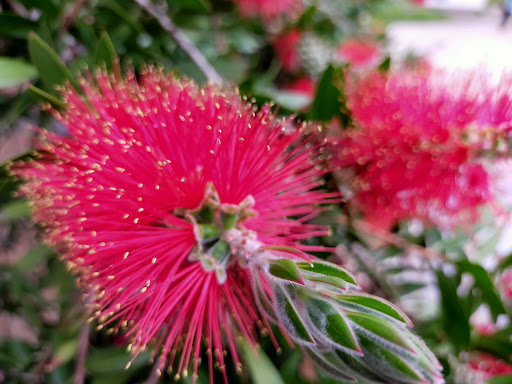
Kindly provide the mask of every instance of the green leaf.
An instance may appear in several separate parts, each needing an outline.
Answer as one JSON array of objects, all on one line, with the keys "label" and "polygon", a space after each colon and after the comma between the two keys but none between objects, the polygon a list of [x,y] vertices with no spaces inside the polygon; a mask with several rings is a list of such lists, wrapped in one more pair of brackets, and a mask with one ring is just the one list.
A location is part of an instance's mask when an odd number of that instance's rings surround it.
[{"label": "green leaf", "polygon": [[443,322],[446,335],[452,342],[457,351],[467,348],[469,343],[470,333],[469,319],[464,310],[457,292],[457,288],[458,284],[455,281],[455,277],[448,277],[441,271],[436,271],[439,289],[441,293]]},{"label": "green leaf", "polygon": [[505,309],[501,300],[500,295],[494,285],[487,271],[482,266],[465,261],[457,263],[462,272],[470,273],[475,278],[475,286],[479,288],[482,294],[482,300],[488,304],[494,319],[496,321],[498,315],[506,313]]},{"label": "green leaf", "polygon": [[498,375],[500,376],[495,376],[492,378],[488,379],[488,384],[511,384],[512,382],[512,375]]},{"label": "green leaf", "polygon": [[3,12],[0,15],[0,37],[7,38],[11,38],[26,39],[30,31],[36,30],[37,24],[32,21],[14,14]]},{"label": "green leaf", "polygon": [[299,268],[294,262],[289,259],[279,259],[275,260],[271,259],[269,262],[269,273],[275,277],[302,285],[304,285],[304,280],[301,273]]},{"label": "green leaf", "polygon": [[[125,347],[111,347],[109,348],[91,348],[89,351],[86,363],[86,368],[88,373],[96,375],[101,374],[110,374],[115,372],[119,373],[124,372],[127,364],[132,359],[132,355],[127,351]],[[130,369],[135,369],[147,365],[151,355],[151,351],[146,351],[140,353],[130,366]]]},{"label": "green leaf", "polygon": [[436,382],[439,380],[434,380],[434,378],[442,376],[440,372],[443,368],[443,367],[434,354],[420,338],[411,332],[408,337],[410,342],[414,344],[416,354],[415,358],[421,370],[423,375],[431,382]]},{"label": "green leaf", "polygon": [[220,262],[223,262],[230,253],[231,249],[231,244],[226,241],[222,239],[221,239],[213,246],[209,249],[209,253],[211,254],[213,258]]},{"label": "green leaf", "polygon": [[76,355],[78,344],[78,339],[72,338],[62,342],[60,342],[55,352],[55,356],[58,358],[60,363],[64,364],[67,362],[72,360]]},{"label": "green leaf", "polygon": [[388,56],[379,64],[378,69],[381,72],[388,72],[391,66],[391,57]]},{"label": "green leaf", "polygon": [[354,304],[364,307],[369,308],[387,315],[400,321],[412,327],[412,323],[406,314],[393,304],[379,297],[371,295],[364,293],[358,293],[356,294],[339,295],[335,298],[340,301],[342,306],[346,302]]},{"label": "green leaf", "polygon": [[498,270],[503,270],[508,268],[512,266],[512,254],[510,254],[501,260],[498,266]]},{"label": "green leaf", "polygon": [[351,328],[344,319],[333,306],[324,300],[313,298],[307,301],[307,309],[311,320],[320,333],[336,344],[344,348],[361,353],[362,352],[356,337]]},{"label": "green leaf", "polygon": [[474,340],[472,338],[472,347],[473,349],[489,353],[511,364],[512,339],[511,341],[510,334],[512,329],[509,326],[508,328],[497,332],[491,335],[477,335]]},{"label": "green leaf", "polygon": [[107,32],[105,31],[101,33],[101,36],[98,43],[96,48],[95,61],[97,65],[101,66],[106,65],[106,67],[109,72],[113,71],[115,64],[119,61],[116,51],[112,42]]},{"label": "green leaf", "polygon": [[[259,309],[264,316],[269,320],[274,321],[272,322],[278,323],[277,317],[271,299],[267,295],[261,285],[261,281],[257,278],[255,280],[255,285],[256,299]],[[253,276],[257,276],[258,272],[253,270],[252,273]]]},{"label": "green leaf", "polygon": [[24,61],[7,57],[0,57],[0,89],[18,86],[28,82],[36,78],[37,76],[37,72],[36,68],[29,64]]},{"label": "green leaf", "polygon": [[356,286],[359,287],[359,284],[356,279],[355,276],[341,267],[335,264],[324,261],[316,261],[311,265],[305,262],[298,262],[297,265],[301,270],[312,272],[318,275],[328,276],[337,278]]},{"label": "green leaf", "polygon": [[330,352],[322,353],[313,348],[309,348],[305,350],[315,363],[326,373],[331,376],[338,381],[342,381],[344,383],[354,383],[358,381],[353,377],[348,375],[350,372],[342,360],[338,356],[335,352]]},{"label": "green leaf", "polygon": [[4,218],[8,221],[15,221],[29,216],[31,212],[30,206],[29,206],[27,201],[21,200],[16,200],[8,203],[3,206],[3,208],[0,212],[0,219]]},{"label": "green leaf", "polygon": [[218,226],[211,224],[199,224],[199,233],[203,240],[209,240],[220,237],[220,230]]},{"label": "green leaf", "polygon": [[48,257],[54,253],[54,250],[47,245],[41,244],[32,249],[16,264],[16,268],[21,271],[29,271],[39,265],[47,262]]},{"label": "green leaf", "polygon": [[346,291],[348,285],[345,280],[336,277],[323,275],[319,274],[314,274],[310,272],[304,271],[303,275],[306,281],[326,284]]},{"label": "green leaf", "polygon": [[[14,100],[11,104],[9,108],[6,112],[3,117],[3,122],[5,123],[5,127],[9,126],[14,123],[19,116],[28,108],[34,103],[31,97],[29,92],[25,91]],[[0,130],[3,130],[4,125],[0,125]]]},{"label": "green leaf", "polygon": [[44,84],[51,93],[56,94],[58,93],[55,87],[59,85],[64,85],[67,80],[75,89],[80,90],[79,84],[71,72],[62,61],[56,52],[44,41],[36,34],[33,32],[29,34],[28,45],[31,62],[35,65]]},{"label": "green leaf", "polygon": [[121,5],[117,0],[101,0],[101,2],[105,6],[109,8],[139,33],[143,33],[144,29],[142,25],[138,20],[133,13],[128,10],[125,5]]},{"label": "green leaf", "polygon": [[502,228],[493,228],[485,227],[485,231],[489,231],[491,232],[489,236],[482,243],[478,244],[477,249],[477,260],[482,260],[490,255],[495,254],[497,246],[499,242],[502,238],[502,234],[503,232]]},{"label": "green leaf", "polygon": [[65,106],[65,104],[57,98],[51,94],[39,88],[32,85],[30,85],[28,89],[31,96],[38,101],[43,103],[47,103],[51,105],[53,108],[58,109],[63,109]]},{"label": "green leaf", "polygon": [[[339,349],[335,351],[335,352],[342,362],[348,366],[349,370],[356,372],[358,377],[361,377],[372,382],[377,382],[377,383],[381,381],[381,377],[378,376],[377,372],[373,371],[364,361],[364,358],[360,358],[356,357],[351,354],[346,353]],[[357,383],[362,383],[361,381]]]},{"label": "green leaf", "polygon": [[280,320],[280,324],[288,331],[289,335],[299,341],[315,344],[314,341],[301,318],[290,300],[284,291],[279,287],[275,288],[276,305]]},{"label": "green leaf", "polygon": [[222,213],[221,215],[221,219],[224,230],[229,230],[235,227],[236,224],[238,220],[238,213]]},{"label": "green leaf", "polygon": [[414,345],[406,338],[398,327],[386,320],[378,318],[372,315],[361,313],[352,312],[345,315],[353,322],[363,328],[379,336],[388,341],[414,353]]},{"label": "green leaf", "polygon": [[[396,354],[362,334],[360,337],[360,342],[365,352],[365,358],[374,368],[374,372],[393,381],[390,382],[406,382],[412,384],[421,384],[425,383],[420,373],[403,357]],[[391,370],[395,372],[390,372]]]},{"label": "green leaf", "polygon": [[330,65],[324,72],[318,84],[316,91],[315,98],[310,108],[308,119],[320,121],[329,121],[336,117],[343,118],[342,110],[345,110],[345,106],[344,101],[345,97],[339,87],[339,83],[342,83],[344,78],[344,68]]},{"label": "green leaf", "polygon": [[173,1],[169,1],[170,5],[178,7],[184,10],[193,11],[200,11],[198,12],[205,11],[211,11],[212,7],[209,1],[210,0],[171,0]]},{"label": "green leaf", "polygon": [[31,360],[32,356],[32,349],[29,344],[23,341],[17,340],[13,338],[7,338],[0,343],[0,351],[2,359],[0,361],[4,362],[3,355],[5,354],[9,361],[13,363],[13,365],[20,365],[24,366],[29,364]]},{"label": "green leaf", "polygon": [[244,360],[248,367],[252,380],[256,384],[284,384],[284,382],[272,361],[268,357],[258,346],[255,352],[246,341],[242,339],[240,342],[241,350],[244,357]]},{"label": "green leaf", "polygon": [[10,160],[4,163],[0,164],[0,205],[3,205],[12,201],[12,193],[16,191],[20,182],[20,181],[10,174],[9,168],[12,162],[18,161],[22,161],[27,160],[35,156],[35,151],[29,151]]}]

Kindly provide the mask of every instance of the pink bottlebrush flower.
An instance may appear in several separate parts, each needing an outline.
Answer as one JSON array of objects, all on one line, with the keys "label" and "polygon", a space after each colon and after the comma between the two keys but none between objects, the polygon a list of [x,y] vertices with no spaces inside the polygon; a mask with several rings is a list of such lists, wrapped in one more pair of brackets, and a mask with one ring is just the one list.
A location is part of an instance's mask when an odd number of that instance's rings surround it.
[{"label": "pink bottlebrush flower", "polygon": [[510,300],[512,300],[512,270],[508,270],[503,273],[502,278],[506,297]]},{"label": "pink bottlebrush flower", "polygon": [[305,101],[300,111],[307,111],[310,105],[314,98],[316,89],[316,84],[314,80],[309,77],[304,77],[296,80],[283,86],[283,90],[292,94],[303,97]]},{"label": "pink bottlebrush flower", "polygon": [[270,329],[267,320],[261,317],[253,297],[252,276],[244,264],[265,247],[281,257],[295,257],[285,249],[318,250],[322,247],[300,245],[301,240],[329,233],[326,227],[305,223],[319,212],[318,204],[326,203],[333,196],[314,189],[321,185],[320,148],[311,146],[301,138],[302,130],[294,128],[290,121],[277,119],[268,107],[257,110],[233,91],[224,91],[212,85],[199,88],[191,82],[164,75],[159,70],[147,69],[138,80],[130,72],[124,80],[102,74],[81,82],[85,99],[69,87],[63,92],[66,104],[65,112],[53,111],[54,116],[69,129],[69,138],[42,131],[38,148],[41,152],[38,159],[13,165],[12,172],[27,181],[21,191],[33,202],[35,219],[46,227],[46,240],[57,247],[70,267],[95,296],[94,318],[114,329],[125,331],[132,340],[130,348],[136,355],[151,342],[162,352],[161,367],[167,362],[178,374],[186,372],[192,360],[195,381],[202,341],[207,343],[210,377],[215,362],[224,373],[224,351],[229,348],[235,365],[239,367],[236,346],[239,335],[255,344],[258,330]]},{"label": "pink bottlebrush flower", "polygon": [[285,16],[293,18],[297,17],[302,10],[302,0],[229,0],[239,4],[241,14],[247,17],[261,17],[264,22],[269,22],[281,16]]},{"label": "pink bottlebrush flower", "polygon": [[306,96],[313,100],[316,88],[316,84],[314,80],[309,77],[304,77],[298,79],[291,83],[287,84],[284,88],[285,90]]},{"label": "pink bottlebrush flower", "polygon": [[376,60],[378,56],[378,49],[376,44],[371,42],[367,42],[357,39],[347,39],[338,47],[337,52],[338,56],[345,61],[349,63],[356,68],[364,67],[370,64]]},{"label": "pink bottlebrush flower", "polygon": [[302,59],[299,53],[298,49],[298,45],[302,38],[302,33],[298,30],[291,30],[285,34],[275,39],[272,43],[277,56],[281,62],[284,70],[291,72],[298,70],[302,65]]},{"label": "pink bottlebrush flower", "polygon": [[342,132],[335,149],[335,163],[349,173],[349,185],[354,193],[353,203],[364,212],[369,221],[383,227],[388,227],[397,221],[415,217],[446,227],[475,220],[478,216],[477,209],[480,205],[493,201],[489,175],[478,161],[479,153],[495,144],[509,132],[512,119],[512,111],[510,107],[511,81],[504,78],[499,87],[488,83],[483,77],[473,76],[450,78],[438,71],[392,73],[388,75],[376,73],[358,79],[348,85],[348,104],[352,114],[354,127]]},{"label": "pink bottlebrush flower", "polygon": [[470,369],[477,372],[481,374],[484,380],[487,380],[497,376],[504,375],[512,375],[512,366],[506,363],[506,362],[486,353],[480,353],[471,358],[468,364]]}]

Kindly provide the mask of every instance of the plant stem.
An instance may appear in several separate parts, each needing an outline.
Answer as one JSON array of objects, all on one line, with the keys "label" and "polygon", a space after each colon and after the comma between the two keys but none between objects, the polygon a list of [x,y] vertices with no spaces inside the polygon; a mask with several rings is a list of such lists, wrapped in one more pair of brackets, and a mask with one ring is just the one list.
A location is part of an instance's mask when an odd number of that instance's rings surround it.
[{"label": "plant stem", "polygon": [[165,13],[160,11],[150,0],[136,0],[136,3],[144,9],[150,14],[155,17],[161,26],[165,31],[169,32],[176,42],[187,54],[191,59],[203,73],[209,81],[213,83],[222,84],[222,78],[199,50],[179,28],[174,23]]},{"label": "plant stem", "polygon": [[63,18],[62,25],[60,31],[60,35],[64,35],[72,24],[73,24],[75,19],[83,8],[87,5],[88,1],[89,0],[77,0],[68,12],[66,12]]},{"label": "plant stem", "polygon": [[145,384],[157,384],[161,376],[161,372],[160,372],[159,368],[161,365],[161,361],[162,357],[159,357],[153,367],[152,370],[151,374]]},{"label": "plant stem", "polygon": [[90,324],[86,321],[80,333],[78,343],[77,355],[75,367],[74,384],[83,384],[85,380],[86,372],[85,368],[85,364],[87,356],[88,346],[89,340]]}]

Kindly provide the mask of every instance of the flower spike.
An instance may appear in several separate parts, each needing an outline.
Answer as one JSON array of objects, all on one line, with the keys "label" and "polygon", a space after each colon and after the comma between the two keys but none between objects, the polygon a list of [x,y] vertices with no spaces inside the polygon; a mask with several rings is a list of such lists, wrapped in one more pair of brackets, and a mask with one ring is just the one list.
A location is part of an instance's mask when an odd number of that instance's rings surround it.
[{"label": "flower spike", "polygon": [[320,148],[310,147],[299,129],[293,129],[290,121],[277,120],[268,106],[258,110],[240,99],[239,93],[210,85],[198,87],[190,81],[178,79],[148,67],[138,81],[131,71],[123,79],[100,73],[82,84],[85,99],[69,87],[64,92],[66,110],[53,115],[69,129],[69,138],[42,131],[38,146],[40,158],[12,165],[12,173],[27,181],[20,191],[33,202],[35,219],[45,227],[45,240],[56,247],[80,283],[95,296],[90,316],[112,332],[123,331],[132,339],[129,348],[135,357],[150,344],[161,355],[159,371],[166,365],[178,375],[186,375],[190,365],[195,383],[202,346],[206,345],[211,383],[214,365],[219,367],[226,381],[224,353],[228,348],[238,369],[237,341],[240,337],[255,345],[259,331],[268,331],[275,342],[270,324],[275,324],[304,349],[329,373],[348,382],[361,378],[380,383],[441,383],[437,362],[424,343],[407,329],[408,319],[395,307],[381,299],[362,294],[356,278],[342,267],[307,256],[298,240],[330,233],[327,227],[306,223],[339,194],[319,192],[324,171]]}]

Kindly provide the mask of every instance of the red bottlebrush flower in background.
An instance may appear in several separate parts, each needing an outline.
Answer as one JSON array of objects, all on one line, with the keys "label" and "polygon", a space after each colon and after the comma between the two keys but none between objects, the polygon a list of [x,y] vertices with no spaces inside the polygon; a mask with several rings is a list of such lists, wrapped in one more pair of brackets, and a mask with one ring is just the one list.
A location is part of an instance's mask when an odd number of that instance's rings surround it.
[{"label": "red bottlebrush flower in background", "polygon": [[312,99],[314,98],[316,88],[316,84],[314,80],[309,77],[304,77],[298,79],[291,83],[287,84],[284,88],[285,90],[297,93],[308,97]]},{"label": "red bottlebrush flower in background", "polygon": [[286,16],[294,18],[299,15],[302,8],[302,1],[298,0],[229,0],[239,4],[241,14],[247,17],[251,17],[258,16],[262,18],[262,20],[268,22],[280,16]]},{"label": "red bottlebrush flower in background", "polygon": [[88,103],[74,91],[65,90],[66,112],[52,112],[69,130],[70,137],[65,138],[41,131],[40,158],[13,166],[13,173],[28,181],[21,191],[33,201],[35,219],[45,225],[47,242],[56,246],[81,282],[95,293],[95,319],[127,332],[132,341],[131,350],[138,354],[152,340],[178,374],[186,371],[192,358],[196,374],[203,338],[209,351],[209,368],[211,377],[214,357],[222,370],[224,366],[223,350],[229,348],[235,364],[239,364],[235,346],[238,335],[255,343],[258,328],[268,328],[268,320],[260,318],[253,296],[251,275],[244,265],[265,246],[281,248],[290,246],[305,250],[319,249],[298,244],[303,239],[327,234],[327,228],[306,223],[332,195],[311,190],[321,185],[319,148],[313,148],[300,139],[302,131],[293,128],[289,121],[277,120],[267,106],[258,112],[235,92],[223,92],[214,86],[196,87],[192,82],[179,80],[149,68],[138,82],[132,72],[123,80],[100,74],[81,85]]},{"label": "red bottlebrush flower in background", "polygon": [[378,49],[376,43],[366,42],[361,40],[355,39],[347,39],[338,47],[337,52],[338,56],[345,61],[349,62],[355,68],[367,66],[376,60],[378,56]]},{"label": "red bottlebrush flower in background", "polygon": [[412,0],[413,4],[414,4],[418,6],[424,6],[425,4],[425,0]]},{"label": "red bottlebrush flower in background", "polygon": [[298,45],[301,40],[302,36],[301,32],[298,30],[292,30],[283,35],[277,38],[273,42],[273,46],[275,51],[285,70],[291,72],[298,70],[302,65],[302,59],[298,51]]},{"label": "red bottlebrush flower in background", "polygon": [[440,73],[426,71],[384,74],[374,73],[348,84],[348,103],[353,117],[354,127],[343,132],[335,150],[335,164],[354,174],[349,184],[354,193],[353,202],[365,213],[368,220],[385,228],[400,220],[416,217],[446,228],[464,222],[476,220],[478,206],[493,200],[488,172],[476,161],[481,150],[494,144],[498,137],[506,135],[510,129],[512,114],[510,106],[510,81],[505,80],[498,86],[491,85],[482,77],[473,76],[450,78]]},{"label": "red bottlebrush flower in background", "polygon": [[475,371],[481,374],[484,380],[487,380],[493,377],[504,375],[508,375],[512,374],[512,366],[508,364],[502,360],[500,360],[493,356],[485,353],[480,353],[472,358],[468,364],[471,370]]},{"label": "red bottlebrush flower in background", "polygon": [[512,300],[512,270],[508,270],[503,273],[503,274],[502,278],[506,297],[510,300]]}]

